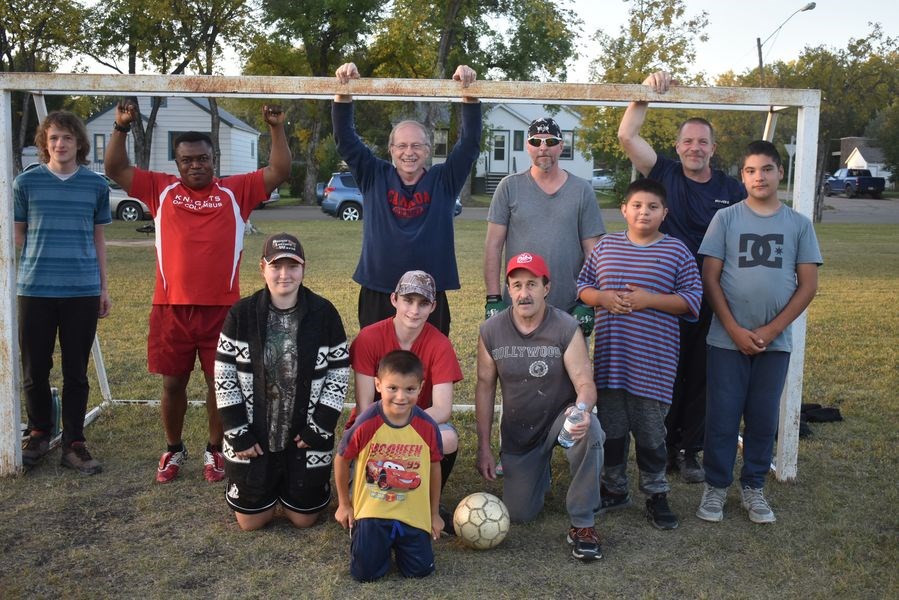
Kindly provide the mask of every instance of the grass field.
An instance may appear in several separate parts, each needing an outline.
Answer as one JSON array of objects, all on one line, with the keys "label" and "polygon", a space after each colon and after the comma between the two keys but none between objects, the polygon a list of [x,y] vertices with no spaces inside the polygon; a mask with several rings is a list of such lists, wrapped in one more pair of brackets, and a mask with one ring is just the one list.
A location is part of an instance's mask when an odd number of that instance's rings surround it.
[{"label": "grass field", "polygon": [[[164,447],[157,407],[116,405],[86,430],[91,450],[106,469],[100,476],[84,477],[58,467],[58,449],[28,475],[0,480],[0,544],[5,550],[0,567],[0,597],[131,598],[229,597],[238,598],[568,598],[601,597],[668,598],[898,598],[899,520],[896,474],[899,321],[899,226],[825,225],[818,229],[825,259],[818,296],[810,307],[804,401],[839,407],[846,421],[813,426],[814,435],[800,444],[799,476],[793,483],[770,482],[767,489],[778,519],[772,527],[749,524],[732,488],[723,523],[710,525],[693,517],[702,490],[673,478],[672,506],[682,519],[679,530],[660,532],[647,525],[638,493],[633,507],[598,519],[606,559],[588,566],[570,559],[564,536],[568,523],[563,507],[568,475],[559,453],[545,512],[535,523],[514,526],[501,547],[484,553],[467,550],[452,538],[436,544],[437,574],[424,580],[408,581],[393,573],[377,584],[356,585],[348,574],[349,539],[328,514],[328,521],[306,531],[295,531],[282,520],[260,533],[240,533],[223,500],[223,485],[208,485],[201,479],[205,423],[201,409],[190,409],[185,436],[191,457],[178,481],[165,487],[153,483],[155,464]],[[108,249],[113,313],[99,327],[113,397],[120,399],[157,399],[161,383],[145,369],[146,324],[154,274],[153,251],[149,245],[114,245]],[[266,234],[285,229],[300,236],[307,252],[307,286],[332,300],[344,317],[348,336],[356,334],[355,304],[357,287],[350,279],[360,247],[361,224],[334,221],[265,223]],[[483,310],[483,284],[480,273],[485,224],[459,220],[456,247],[463,289],[449,294],[454,317],[452,336],[466,378],[457,388],[456,403],[473,403],[476,332]],[[460,457],[445,494],[448,505],[477,489],[501,493],[500,484],[485,484],[474,470],[474,422],[469,414],[454,419],[462,435]],[[256,265],[264,236],[248,238],[241,280],[245,295],[262,285]],[[131,225],[117,222],[107,228],[107,239],[137,242],[146,238]],[[196,373],[189,392],[193,399],[202,398],[201,378]],[[100,401],[94,385],[91,405]]]}]

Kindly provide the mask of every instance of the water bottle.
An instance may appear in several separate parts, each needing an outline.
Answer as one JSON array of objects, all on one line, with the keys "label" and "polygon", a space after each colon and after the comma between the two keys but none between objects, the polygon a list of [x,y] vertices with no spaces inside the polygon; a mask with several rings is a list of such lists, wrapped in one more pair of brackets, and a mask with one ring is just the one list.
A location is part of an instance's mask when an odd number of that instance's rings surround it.
[{"label": "water bottle", "polygon": [[586,406],[584,403],[578,403],[566,418],[563,426],[558,436],[558,442],[560,446],[567,449],[574,445],[575,441],[572,439],[570,431],[573,426],[580,422],[585,418]]},{"label": "water bottle", "polygon": [[51,435],[54,437],[60,433],[61,429],[61,403],[58,387],[51,387],[51,416],[52,426]]}]

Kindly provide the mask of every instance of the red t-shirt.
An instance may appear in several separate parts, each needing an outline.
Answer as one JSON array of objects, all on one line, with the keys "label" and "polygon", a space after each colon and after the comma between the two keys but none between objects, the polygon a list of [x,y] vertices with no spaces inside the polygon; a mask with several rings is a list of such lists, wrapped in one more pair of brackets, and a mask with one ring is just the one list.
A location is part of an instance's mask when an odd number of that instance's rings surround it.
[{"label": "red t-shirt", "polygon": [[130,193],[149,205],[156,227],[156,283],[152,304],[230,306],[239,299],[239,269],[246,218],[266,195],[262,170],[215,180],[207,189],[195,190],[185,187],[175,175],[135,169]]},{"label": "red t-shirt", "polygon": [[[424,327],[409,350],[417,356],[424,366],[424,380],[417,404],[423,410],[432,407],[432,386],[443,383],[456,383],[464,378],[455,352],[450,340],[431,324],[425,323]],[[351,345],[350,350],[350,363],[355,372],[372,377],[376,377],[379,361],[389,352],[401,349],[394,327],[393,316],[362,329]],[[347,424],[347,428],[351,427],[355,418],[355,408]],[[379,399],[376,392],[375,400]]]}]

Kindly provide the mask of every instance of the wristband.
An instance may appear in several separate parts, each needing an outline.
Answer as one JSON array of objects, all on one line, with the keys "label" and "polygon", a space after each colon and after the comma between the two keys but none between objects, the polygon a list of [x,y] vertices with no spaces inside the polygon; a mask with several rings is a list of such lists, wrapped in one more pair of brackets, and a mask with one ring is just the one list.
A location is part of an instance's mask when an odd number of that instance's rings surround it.
[{"label": "wristband", "polygon": [[117,131],[128,134],[131,130],[131,126],[130,124],[126,125],[121,125],[116,121],[114,121],[114,123],[113,127],[115,131]]},{"label": "wristband", "polygon": [[488,294],[487,296],[486,294],[486,302],[489,303],[493,303],[502,301],[502,296],[500,295],[492,295]]}]

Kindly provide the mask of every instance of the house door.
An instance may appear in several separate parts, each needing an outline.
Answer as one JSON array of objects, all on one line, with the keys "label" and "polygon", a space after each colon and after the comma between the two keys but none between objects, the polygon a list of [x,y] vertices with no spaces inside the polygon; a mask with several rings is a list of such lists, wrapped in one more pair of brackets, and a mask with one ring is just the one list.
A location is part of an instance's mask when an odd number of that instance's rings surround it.
[{"label": "house door", "polygon": [[509,173],[509,131],[494,131],[493,136],[492,153],[490,171],[494,173]]}]

